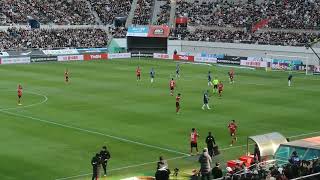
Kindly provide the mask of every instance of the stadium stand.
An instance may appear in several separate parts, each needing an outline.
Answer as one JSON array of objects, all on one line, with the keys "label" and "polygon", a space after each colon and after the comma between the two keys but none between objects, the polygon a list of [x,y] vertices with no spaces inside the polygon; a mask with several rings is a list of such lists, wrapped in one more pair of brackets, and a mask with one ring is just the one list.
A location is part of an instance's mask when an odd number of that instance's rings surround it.
[{"label": "stadium stand", "polygon": [[303,46],[307,43],[317,38],[320,38],[320,33],[304,32],[293,32],[271,31],[259,31],[254,33],[248,32],[244,30],[213,30],[215,29],[209,30],[197,29],[193,32],[189,32],[186,28],[178,28],[174,34],[174,36],[179,38],[183,40],[198,41],[224,42],[231,43],[261,44],[279,45],[286,46]]},{"label": "stadium stand", "polygon": [[274,0],[270,1],[224,1],[220,0],[216,1],[201,1],[179,0],[177,3],[177,7],[176,16],[188,16],[191,25],[217,26],[226,27],[251,27],[253,23],[257,23],[262,20],[267,19],[269,20],[268,27],[273,28],[307,29],[319,29],[320,23],[320,0],[305,0],[283,1],[278,1]]},{"label": "stadium stand", "polygon": [[168,22],[170,18],[170,11],[171,7],[170,4],[171,0],[162,0],[166,2],[164,5],[160,6],[161,11],[160,12],[157,16],[157,24],[160,25],[164,24],[168,24]]},{"label": "stadium stand", "polygon": [[104,24],[108,25],[113,23],[114,19],[117,15],[126,16],[128,16],[129,13],[131,8],[132,0],[120,0],[122,1],[116,0],[90,0],[90,2],[93,8],[97,13],[100,19],[103,23]]},{"label": "stadium stand", "polygon": [[47,29],[49,30],[43,29],[28,30],[24,29],[11,28],[6,31],[0,31],[0,39],[3,41],[0,41],[0,49],[10,49],[41,48],[48,48],[71,47],[101,47],[106,46],[108,42],[108,38],[107,34],[104,30],[98,29]]},{"label": "stadium stand", "polygon": [[87,5],[85,0],[35,0],[31,1],[27,0],[2,0],[0,3],[0,14],[2,14],[0,25],[23,24],[27,24],[28,17],[36,19],[40,21],[41,23],[46,24],[52,23],[57,24],[66,25],[95,24],[95,19]]},{"label": "stadium stand", "polygon": [[128,28],[123,27],[119,27],[111,28],[110,26],[109,31],[112,35],[113,38],[124,38],[126,37],[127,29]]},{"label": "stadium stand", "polygon": [[150,0],[138,0],[137,4],[137,8],[135,10],[132,24],[141,25],[146,25],[150,24],[151,15],[152,7],[152,1]]}]

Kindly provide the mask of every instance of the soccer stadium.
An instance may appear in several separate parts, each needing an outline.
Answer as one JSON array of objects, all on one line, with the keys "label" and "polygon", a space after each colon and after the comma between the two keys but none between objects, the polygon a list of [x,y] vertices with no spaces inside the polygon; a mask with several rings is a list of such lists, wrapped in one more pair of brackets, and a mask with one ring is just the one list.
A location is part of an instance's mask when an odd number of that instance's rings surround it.
[{"label": "soccer stadium", "polygon": [[320,97],[320,0],[0,0],[0,6],[0,163],[0,180],[178,180],[320,180],[320,127],[319,123]]}]

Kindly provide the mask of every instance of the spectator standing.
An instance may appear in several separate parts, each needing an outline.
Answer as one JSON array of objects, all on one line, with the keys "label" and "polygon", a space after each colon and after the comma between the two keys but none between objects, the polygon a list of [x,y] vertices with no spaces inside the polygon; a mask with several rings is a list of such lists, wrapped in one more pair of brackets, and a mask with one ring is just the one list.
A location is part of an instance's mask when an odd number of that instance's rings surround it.
[{"label": "spectator standing", "polygon": [[199,162],[201,166],[200,170],[201,176],[201,180],[211,180],[211,168],[212,170],[211,166],[212,160],[209,154],[208,153],[208,149],[206,148],[204,148],[203,152],[200,156],[198,162]]},{"label": "spectator standing", "polygon": [[220,167],[220,163],[217,162],[216,165],[212,170],[213,179],[221,178],[223,175],[222,169]]},{"label": "spectator standing", "polygon": [[108,151],[106,146],[103,146],[102,150],[100,152],[101,162],[104,172],[104,176],[108,175],[107,174],[106,169],[108,160],[111,158],[110,152]]},{"label": "spectator standing", "polygon": [[214,138],[211,133],[212,132],[209,132],[207,137],[206,138],[206,142],[208,150],[208,152],[211,158],[213,157],[214,153],[214,147],[216,143]]}]

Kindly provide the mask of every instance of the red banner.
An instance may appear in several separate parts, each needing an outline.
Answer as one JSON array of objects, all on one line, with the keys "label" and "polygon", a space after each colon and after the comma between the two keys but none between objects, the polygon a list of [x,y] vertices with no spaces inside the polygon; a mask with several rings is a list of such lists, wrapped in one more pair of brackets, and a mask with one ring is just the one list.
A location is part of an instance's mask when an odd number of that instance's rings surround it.
[{"label": "red banner", "polygon": [[177,17],[176,20],[176,24],[187,24],[188,20],[188,18],[186,17]]},{"label": "red banner", "polygon": [[268,24],[269,23],[269,19],[264,19],[260,21],[254,25],[252,27],[251,31],[254,32],[262,28]]},{"label": "red banner", "polygon": [[108,58],[108,54],[85,54],[84,57],[85,62],[86,61],[93,60],[107,60]]},{"label": "red banner", "polygon": [[165,37],[165,38],[169,37],[170,31],[169,27],[165,25],[160,25],[162,26],[149,26],[148,38],[149,37]]},{"label": "red banner", "polygon": [[173,59],[176,60],[181,60],[194,62],[194,56],[182,55],[173,55]]}]

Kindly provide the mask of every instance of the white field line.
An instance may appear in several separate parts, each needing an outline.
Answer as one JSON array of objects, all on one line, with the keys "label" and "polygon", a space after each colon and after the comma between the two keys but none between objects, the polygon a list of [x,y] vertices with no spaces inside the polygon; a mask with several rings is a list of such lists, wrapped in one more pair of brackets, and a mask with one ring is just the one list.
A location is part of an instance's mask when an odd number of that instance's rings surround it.
[{"label": "white field line", "polygon": [[[125,167],[121,167],[112,169],[109,170],[109,172],[122,170],[125,169],[131,168],[138,167],[151,164],[154,164],[159,161],[153,161],[151,162],[147,162],[139,164],[126,166]],[[58,178],[54,180],[63,180],[70,179],[87,176],[93,174],[91,173],[86,173],[85,174],[75,175],[73,176]],[[288,137],[289,138],[293,138],[298,137],[315,134],[320,133],[320,131],[316,131],[316,132],[305,133]],[[244,147],[247,145],[237,145],[239,146],[226,147],[219,150],[222,151],[227,151],[231,149],[235,149],[237,148]],[[184,156],[181,156],[173,158],[170,158],[166,160],[168,161],[180,159],[184,159],[183,158],[189,157],[189,155],[187,156],[188,155]],[[249,145],[254,145],[254,143],[250,143]]]},{"label": "white field line", "polygon": [[0,110],[0,112],[11,115],[19,117],[21,117],[48,124],[50,124],[66,128],[76,130],[83,132],[87,132],[86,133],[98,135],[114,139],[125,142],[147,147],[161,150],[178,154],[182,155],[189,156],[189,154],[182,152],[170,149],[157,146],[143,143],[131,140],[124,138],[111,135],[95,131],[77,127],[69,125],[59,123],[42,119],[24,115],[4,110]]},{"label": "white field line", "polygon": [[0,109],[0,111],[14,110],[18,109],[22,109],[31,107],[44,104],[45,103],[48,101],[48,97],[47,96],[42,94],[29,91],[25,91],[25,93],[32,94],[36,95],[41,96],[44,98],[41,102],[36,103],[24,106],[16,107],[8,108],[4,108]]}]

